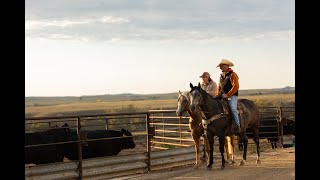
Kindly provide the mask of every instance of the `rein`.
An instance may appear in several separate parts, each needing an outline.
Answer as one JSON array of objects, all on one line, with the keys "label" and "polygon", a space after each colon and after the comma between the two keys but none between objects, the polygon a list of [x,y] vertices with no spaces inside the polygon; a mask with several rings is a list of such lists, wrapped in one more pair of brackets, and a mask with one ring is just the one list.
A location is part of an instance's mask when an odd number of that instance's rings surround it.
[{"label": "rein", "polygon": [[[200,92],[201,96],[200,94],[200,100],[201,104],[200,104],[195,108],[198,108],[201,112],[203,118],[202,120],[202,124],[205,129],[207,128],[207,125],[214,121],[225,117],[225,113],[223,112],[222,112],[218,114],[212,116],[208,119],[205,115],[204,113],[214,113],[214,111],[205,111],[201,110],[201,107],[199,106],[205,105],[202,103],[204,103],[202,94]],[[205,94],[208,96],[214,99],[215,99],[215,98],[209,95],[209,94]],[[223,111],[223,107],[222,110]]]}]

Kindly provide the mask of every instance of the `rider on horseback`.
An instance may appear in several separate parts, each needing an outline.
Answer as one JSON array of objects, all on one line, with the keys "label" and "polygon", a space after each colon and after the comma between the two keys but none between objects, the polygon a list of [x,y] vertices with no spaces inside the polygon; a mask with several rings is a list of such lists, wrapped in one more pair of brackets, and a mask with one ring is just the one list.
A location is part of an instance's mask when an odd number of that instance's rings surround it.
[{"label": "rider on horseback", "polygon": [[239,132],[241,131],[239,118],[237,110],[238,93],[239,85],[238,78],[237,74],[229,67],[234,65],[233,63],[228,60],[224,59],[222,59],[220,63],[218,65],[222,71],[219,82],[218,86],[218,90],[217,92],[219,96],[220,94],[222,98],[228,99],[228,103],[232,113],[235,122],[239,128]]},{"label": "rider on horseback", "polygon": [[203,72],[203,74],[199,77],[202,78],[203,82],[201,84],[201,88],[203,89],[209,94],[214,97],[217,95],[217,86],[216,82],[214,82],[211,78],[209,73],[207,72]]}]

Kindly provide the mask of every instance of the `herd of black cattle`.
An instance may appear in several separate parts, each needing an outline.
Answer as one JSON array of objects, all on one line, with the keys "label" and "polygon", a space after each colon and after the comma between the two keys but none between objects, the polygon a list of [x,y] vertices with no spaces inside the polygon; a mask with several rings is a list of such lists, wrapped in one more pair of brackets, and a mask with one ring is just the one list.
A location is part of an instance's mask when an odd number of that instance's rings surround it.
[{"label": "herd of black cattle", "polygon": [[[25,147],[25,164],[42,164],[58,162],[63,162],[65,156],[70,160],[78,160],[78,143],[59,143],[57,142],[77,141],[78,139],[77,131],[69,128],[68,124],[66,122],[63,126],[50,129],[45,131],[29,133],[25,133],[25,146],[52,143],[57,143],[52,145]],[[132,135],[128,130],[122,129],[121,131],[107,130],[86,131],[86,142],[82,144],[82,159],[116,155],[123,149],[135,148],[135,144],[133,140]],[[279,139],[277,123],[277,119],[275,119],[268,121],[261,121],[260,126],[261,126],[259,135],[260,139],[267,138],[271,143],[273,149]],[[290,134],[295,135],[295,121],[291,120],[286,120],[283,124],[283,135]],[[247,134],[248,138],[252,138],[251,136],[250,129],[247,129]],[[89,139],[98,139],[101,138],[111,138],[93,141]],[[274,132],[272,133],[263,133],[265,132]],[[242,148],[240,145],[239,147],[240,151]],[[112,139],[117,136],[119,138]]]},{"label": "herd of black cattle", "polygon": [[[78,141],[77,131],[69,128],[67,122],[63,126],[50,129],[45,131],[30,133],[25,133],[25,146],[41,144],[56,143],[56,144],[41,146],[31,146],[25,148],[25,164],[41,164],[57,162],[63,162],[64,156],[70,160],[78,160],[78,143],[59,143],[57,142]],[[86,136],[87,142],[82,144],[82,159],[90,158],[116,155],[123,149],[135,148],[135,145],[133,141],[132,134],[128,130],[122,129],[120,131],[110,130],[106,130],[86,131]],[[111,139],[107,139],[92,141],[89,139],[98,139],[101,138],[111,138]],[[112,138],[114,137],[120,137],[113,140]]]}]

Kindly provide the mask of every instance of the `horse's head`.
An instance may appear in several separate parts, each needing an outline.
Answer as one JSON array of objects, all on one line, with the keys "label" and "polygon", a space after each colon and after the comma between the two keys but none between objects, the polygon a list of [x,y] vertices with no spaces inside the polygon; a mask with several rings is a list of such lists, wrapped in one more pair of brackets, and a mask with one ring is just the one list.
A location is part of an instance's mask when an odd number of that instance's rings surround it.
[{"label": "horse's head", "polygon": [[178,96],[178,104],[176,112],[177,116],[182,116],[184,112],[188,111],[189,105],[189,92],[181,92],[179,89]]},{"label": "horse's head", "polygon": [[199,108],[200,105],[203,104],[203,99],[205,96],[206,93],[201,87],[199,82],[198,86],[193,86],[191,82],[190,84],[190,89],[191,87],[190,94],[190,111],[193,112],[197,109],[195,108]]}]

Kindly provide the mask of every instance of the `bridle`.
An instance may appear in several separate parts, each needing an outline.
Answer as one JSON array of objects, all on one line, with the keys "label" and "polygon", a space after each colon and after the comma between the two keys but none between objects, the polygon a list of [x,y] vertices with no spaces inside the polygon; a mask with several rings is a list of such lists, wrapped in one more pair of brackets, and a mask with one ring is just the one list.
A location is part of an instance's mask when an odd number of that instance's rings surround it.
[{"label": "bridle", "polygon": [[185,97],[187,101],[187,103],[186,107],[188,107],[190,105],[190,101],[189,97],[185,94],[181,93],[179,93],[178,102],[180,102],[181,97]]},{"label": "bridle", "polygon": [[[214,115],[208,119],[205,115],[204,113],[212,113],[214,112],[205,111],[201,110],[201,107],[199,106],[203,105],[203,97],[201,92],[199,92],[200,94],[199,102],[197,106],[195,108],[199,109],[202,114],[203,119],[202,120],[202,124],[205,129],[207,128],[207,125],[216,120],[224,118],[225,116],[224,112],[223,112],[219,114]],[[190,91],[190,92],[191,93],[193,90]]]}]

